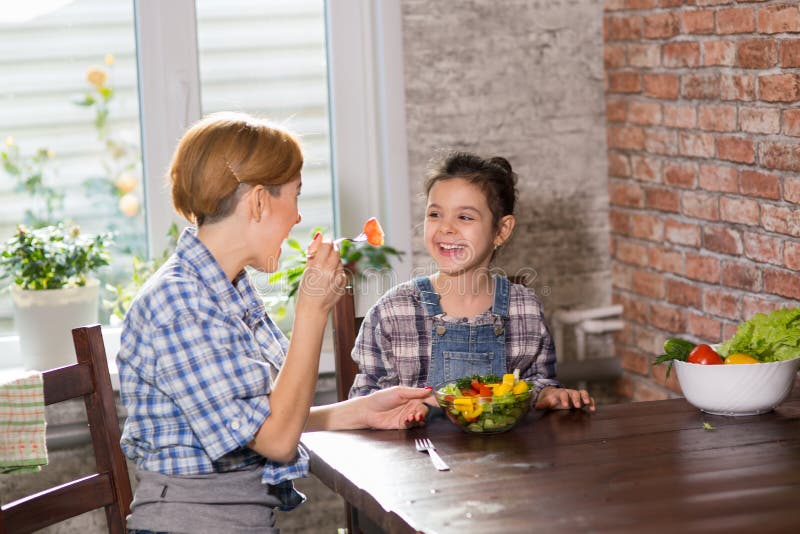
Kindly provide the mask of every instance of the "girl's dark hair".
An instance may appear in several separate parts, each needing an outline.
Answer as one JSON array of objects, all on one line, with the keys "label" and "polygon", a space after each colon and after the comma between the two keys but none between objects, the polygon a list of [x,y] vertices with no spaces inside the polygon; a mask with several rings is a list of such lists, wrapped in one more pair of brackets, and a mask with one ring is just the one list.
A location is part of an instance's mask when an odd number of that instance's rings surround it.
[{"label": "girl's dark hair", "polygon": [[431,162],[426,178],[425,187],[426,197],[437,182],[455,178],[461,178],[477,186],[485,193],[493,218],[493,227],[497,227],[501,218],[507,215],[513,215],[517,196],[517,176],[513,171],[510,163],[504,157],[494,157],[486,159],[471,153],[457,151],[444,154]]}]

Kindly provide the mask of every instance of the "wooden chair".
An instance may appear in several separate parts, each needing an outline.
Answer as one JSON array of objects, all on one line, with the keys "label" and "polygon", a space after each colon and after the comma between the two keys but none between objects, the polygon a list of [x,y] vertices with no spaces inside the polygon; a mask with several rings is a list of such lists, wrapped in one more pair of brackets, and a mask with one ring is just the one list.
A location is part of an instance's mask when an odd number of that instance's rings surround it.
[{"label": "wooden chair", "polygon": [[332,321],[334,341],[335,373],[336,377],[337,397],[338,401],[346,400],[350,389],[358,372],[358,367],[351,357],[351,353],[359,330],[363,321],[363,317],[355,317],[355,304],[352,285],[348,285],[344,295],[338,300],[333,309],[333,321]]},{"label": "wooden chair", "polygon": [[84,398],[96,463],[97,473],[49,489],[2,506],[0,513],[0,534],[20,534],[34,531],[101,507],[105,508],[108,530],[112,534],[125,532],[126,517],[129,512],[132,494],[126,463],[120,445],[120,430],[100,325],[75,328],[72,332],[78,363],[43,372],[45,405],[80,397]]}]

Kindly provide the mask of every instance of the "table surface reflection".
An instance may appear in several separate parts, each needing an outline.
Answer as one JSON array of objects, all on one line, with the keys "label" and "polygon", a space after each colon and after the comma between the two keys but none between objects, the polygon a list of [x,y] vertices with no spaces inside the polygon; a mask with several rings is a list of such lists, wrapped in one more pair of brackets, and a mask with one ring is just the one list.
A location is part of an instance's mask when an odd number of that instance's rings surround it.
[{"label": "table surface reflection", "polygon": [[[489,436],[467,435],[445,419],[434,419],[424,428],[396,431],[311,432],[303,434],[302,441],[311,454],[311,472],[386,532],[467,533],[531,532],[552,530],[634,532],[677,530],[681,532],[800,532],[800,393],[796,386],[792,397],[771,413],[757,416],[729,417],[704,414],[681,399],[600,406],[595,414],[579,411],[531,412],[521,424],[507,433]],[[428,436],[452,470],[439,473],[425,454],[415,451],[413,439]]]}]

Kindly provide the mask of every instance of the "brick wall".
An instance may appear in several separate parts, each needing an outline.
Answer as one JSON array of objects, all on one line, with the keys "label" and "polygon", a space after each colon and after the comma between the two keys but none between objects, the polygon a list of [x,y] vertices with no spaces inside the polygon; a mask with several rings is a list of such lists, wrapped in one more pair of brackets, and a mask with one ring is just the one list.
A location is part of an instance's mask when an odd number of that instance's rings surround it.
[{"label": "brick wall", "polygon": [[796,304],[800,298],[800,54],[800,3],[795,0],[606,0],[604,18],[608,156],[613,298],[624,306],[626,327],[615,341],[626,372],[619,389],[635,400],[662,399],[681,391],[673,376],[665,383],[665,370],[649,366],[667,337],[680,336],[713,343],[732,335],[738,322],[758,312]]}]

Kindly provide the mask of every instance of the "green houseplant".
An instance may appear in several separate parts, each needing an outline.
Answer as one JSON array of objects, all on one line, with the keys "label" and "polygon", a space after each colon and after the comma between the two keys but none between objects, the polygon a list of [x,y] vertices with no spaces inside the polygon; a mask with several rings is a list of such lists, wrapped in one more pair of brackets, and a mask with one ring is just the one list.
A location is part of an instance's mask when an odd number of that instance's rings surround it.
[{"label": "green houseplant", "polygon": [[35,369],[43,369],[71,363],[73,359],[71,329],[75,327],[98,322],[99,282],[90,275],[109,263],[110,259],[107,249],[113,238],[108,233],[94,235],[82,234],[78,228],[59,224],[36,229],[18,226],[15,234],[0,247],[0,280],[8,280],[13,303],[15,328],[19,336],[22,355],[26,366]]}]

